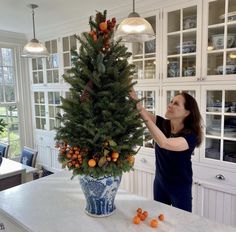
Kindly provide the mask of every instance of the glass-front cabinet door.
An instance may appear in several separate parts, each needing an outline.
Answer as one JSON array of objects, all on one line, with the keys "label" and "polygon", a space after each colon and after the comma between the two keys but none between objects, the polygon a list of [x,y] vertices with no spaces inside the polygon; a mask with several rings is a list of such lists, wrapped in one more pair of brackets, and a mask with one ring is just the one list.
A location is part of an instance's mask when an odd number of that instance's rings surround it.
[{"label": "glass-front cabinet door", "polygon": [[201,154],[205,154],[203,158],[209,161],[215,160],[220,161],[224,163],[236,163],[236,89],[233,89],[233,87],[219,88],[215,88],[211,87],[204,90],[206,98],[205,99],[204,105],[206,113],[205,117],[205,121],[206,125],[205,128],[206,132],[205,137],[205,151]]},{"label": "glass-front cabinet door", "polygon": [[67,36],[62,38],[62,44],[63,60],[63,72],[66,73],[66,71],[72,67],[71,58],[71,50],[77,49],[77,44],[76,37],[73,35],[69,36]]},{"label": "glass-front cabinet door", "polygon": [[46,59],[46,83],[49,84],[55,83],[59,83],[59,61],[58,44],[56,38],[55,40],[47,41],[46,40],[45,45],[49,53],[49,58]]},{"label": "glass-front cabinet door", "polygon": [[201,17],[199,7],[200,9],[200,1],[192,1],[184,4],[166,8],[164,10],[164,17],[163,21],[164,29],[163,41],[164,49],[163,66],[164,80],[169,80],[173,81],[173,77],[176,80],[181,78],[183,80],[194,80],[190,77],[195,77],[200,75],[198,72],[200,67],[199,64],[200,59],[196,56],[200,51],[200,28]]},{"label": "glass-front cabinet door", "polygon": [[[156,79],[156,61],[157,63],[156,56],[156,51],[157,51],[156,46],[156,39],[153,40],[145,42],[142,42],[132,43],[132,62],[135,66],[135,70],[134,79],[141,80]],[[145,19],[151,24],[156,35],[157,36],[158,36],[156,32],[156,16],[152,16]],[[160,55],[160,52],[157,52]]]},{"label": "glass-front cabinet door", "polygon": [[55,129],[55,126],[58,126],[58,122],[56,118],[57,114],[61,110],[57,107],[60,105],[60,94],[62,94],[58,91],[35,91],[34,94],[34,106],[35,124],[35,128],[40,130],[44,130],[51,131]]},{"label": "glass-front cabinet door", "polygon": [[[148,90],[144,88],[137,88],[139,87],[135,88],[136,93],[139,99],[142,99],[141,103],[146,110],[154,115],[156,115],[156,105],[157,89],[154,89],[148,88]],[[148,129],[144,132],[143,139],[143,147],[148,148],[154,148],[153,143],[152,137]]]},{"label": "glass-front cabinet door", "polygon": [[222,76],[235,79],[236,69],[236,0],[219,0],[211,1],[207,0],[209,1],[204,1],[204,21],[203,41],[205,41],[205,45],[203,48],[203,54],[207,54],[206,61],[204,59],[203,63],[204,69],[207,72],[203,75],[210,77],[216,76],[214,77],[218,79],[223,77]]}]

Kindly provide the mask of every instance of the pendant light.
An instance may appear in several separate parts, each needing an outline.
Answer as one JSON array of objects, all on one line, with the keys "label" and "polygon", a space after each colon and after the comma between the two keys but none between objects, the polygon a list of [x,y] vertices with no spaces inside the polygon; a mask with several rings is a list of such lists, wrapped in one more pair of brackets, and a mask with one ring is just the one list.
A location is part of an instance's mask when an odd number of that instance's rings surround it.
[{"label": "pendant light", "polygon": [[133,0],[133,12],[128,15],[128,18],[124,19],[119,25],[116,31],[115,36],[116,39],[122,38],[122,41],[127,42],[143,42],[147,41],[152,40],[155,38],[155,34],[152,27],[148,21],[141,17],[140,16],[139,14],[135,12],[135,0]]},{"label": "pendant light", "polygon": [[49,54],[45,46],[36,39],[35,34],[35,26],[34,13],[34,9],[38,7],[39,6],[35,4],[31,4],[27,6],[32,9],[33,28],[33,39],[24,46],[23,52],[21,56],[25,58],[44,58],[49,56]]}]

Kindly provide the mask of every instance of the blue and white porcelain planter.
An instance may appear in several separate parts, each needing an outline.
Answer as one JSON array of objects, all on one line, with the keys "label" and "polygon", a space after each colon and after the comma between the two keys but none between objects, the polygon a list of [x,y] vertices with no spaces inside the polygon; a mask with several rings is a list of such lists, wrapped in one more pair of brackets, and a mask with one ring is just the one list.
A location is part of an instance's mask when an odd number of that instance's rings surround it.
[{"label": "blue and white porcelain planter", "polygon": [[79,176],[79,178],[80,184],[86,199],[86,204],[85,211],[88,215],[96,217],[104,217],[109,216],[114,212],[116,208],[114,202],[117,191],[121,181],[121,176],[115,176],[117,177],[110,176],[106,177],[94,178],[92,176],[82,175],[83,176]]}]

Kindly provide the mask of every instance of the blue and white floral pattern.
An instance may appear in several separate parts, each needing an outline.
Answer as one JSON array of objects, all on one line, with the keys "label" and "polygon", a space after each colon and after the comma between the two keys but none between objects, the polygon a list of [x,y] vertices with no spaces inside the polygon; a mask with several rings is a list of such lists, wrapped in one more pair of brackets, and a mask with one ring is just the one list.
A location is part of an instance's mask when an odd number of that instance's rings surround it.
[{"label": "blue and white floral pattern", "polygon": [[80,184],[85,196],[86,200],[86,207],[85,209],[86,213],[92,216],[99,217],[103,217],[111,215],[115,210],[116,208],[114,202],[117,191],[120,184],[121,178],[121,176],[114,177],[112,176],[98,178],[94,178],[91,176],[81,175],[83,176],[79,176]]}]

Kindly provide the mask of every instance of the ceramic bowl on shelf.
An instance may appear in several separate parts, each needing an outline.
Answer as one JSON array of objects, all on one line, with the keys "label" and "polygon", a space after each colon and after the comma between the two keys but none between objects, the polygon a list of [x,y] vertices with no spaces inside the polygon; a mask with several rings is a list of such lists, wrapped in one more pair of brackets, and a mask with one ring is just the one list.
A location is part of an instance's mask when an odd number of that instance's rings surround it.
[{"label": "ceramic bowl on shelf", "polygon": [[191,16],[187,16],[183,18],[183,28],[184,30],[194,28],[196,28],[196,15],[189,15]]},{"label": "ceramic bowl on shelf", "polygon": [[[226,65],[225,68],[226,71],[224,72],[227,74],[236,74],[236,65]],[[224,66],[218,66],[216,70],[217,70],[217,73],[222,75],[223,73]]]},{"label": "ceramic bowl on shelf", "polygon": [[[234,12],[231,12],[227,14],[228,22],[235,21],[236,19],[236,11],[232,11]],[[220,16],[219,15],[219,19],[224,21],[225,19],[225,14],[224,14]]]},{"label": "ceramic bowl on shelf", "polygon": [[[192,53],[196,51],[196,45],[194,44],[190,44],[192,45],[182,45],[182,53]],[[179,45],[177,46],[176,47],[177,52],[179,55],[180,51],[180,46]]]},{"label": "ceramic bowl on shelf", "polygon": [[[224,34],[216,34],[211,36],[212,38],[213,48],[216,49],[223,49],[224,47]],[[233,46],[235,42],[235,34],[228,34],[227,37],[227,48],[229,48],[233,47]]]},{"label": "ceramic bowl on shelf", "polygon": [[183,72],[184,76],[195,76],[195,67],[189,67],[185,68],[185,70]]},{"label": "ceramic bowl on shelf", "polygon": [[177,61],[170,61],[168,65],[168,77],[175,77],[179,76],[179,62]]}]

